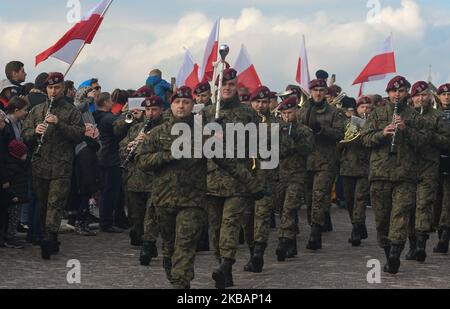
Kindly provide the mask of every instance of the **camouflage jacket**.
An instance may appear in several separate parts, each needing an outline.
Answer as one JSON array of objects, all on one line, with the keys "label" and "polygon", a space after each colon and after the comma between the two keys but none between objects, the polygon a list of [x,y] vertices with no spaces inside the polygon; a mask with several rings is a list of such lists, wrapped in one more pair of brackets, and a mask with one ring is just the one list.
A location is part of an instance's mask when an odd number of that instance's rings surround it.
[{"label": "camouflage jacket", "polygon": [[[128,191],[135,192],[152,192],[152,182],[154,175],[151,173],[146,173],[139,169],[136,163],[135,158],[131,158],[130,162],[126,166],[127,187]],[[154,128],[162,123],[162,117],[154,120],[149,123],[140,121],[133,125],[129,130],[126,138],[121,141],[120,145],[121,159],[122,157],[124,162],[130,152],[127,149],[128,144],[133,141],[139,134],[146,124],[147,126],[146,130],[147,134]],[[136,147],[136,154],[139,153],[142,148],[142,144]]]},{"label": "camouflage jacket", "polygon": [[300,109],[298,117],[299,121],[310,128],[315,123],[319,123],[321,127],[321,131],[313,136],[315,136],[315,147],[313,152],[307,157],[307,171],[336,171],[337,167],[338,159],[336,147],[337,143],[344,138],[345,124],[345,115],[334,107],[325,102],[324,101],[319,109],[316,104],[310,100],[306,102],[304,107]]},{"label": "camouflage jacket", "polygon": [[428,146],[419,149],[420,163],[420,172],[419,177],[437,179],[439,176],[439,168],[441,151],[450,148],[450,126],[445,117],[442,111],[436,110],[430,106],[423,110],[422,117],[428,136]]},{"label": "camouflage jacket", "polygon": [[[136,159],[138,168],[145,172],[153,172],[155,176],[153,183],[152,200],[155,206],[160,207],[205,207],[207,183],[207,160],[205,157],[197,158],[189,158],[175,159],[172,155],[172,144],[178,137],[171,135],[172,129],[175,124],[181,123],[188,124],[193,131],[194,121],[194,115],[182,120],[177,119],[172,116],[161,125],[152,130],[145,140],[143,146]],[[224,159],[212,159],[242,186],[247,188],[253,194],[263,189],[250,172],[234,162],[234,160]],[[191,133],[191,142],[190,146],[193,154],[194,137]]]},{"label": "camouflage jacket", "polygon": [[403,103],[403,107],[398,110],[407,127],[404,131],[398,131],[396,136],[397,154],[390,154],[390,149],[392,138],[391,136],[386,137],[383,132],[385,128],[392,123],[394,110],[394,104],[390,102],[385,106],[379,107],[372,112],[361,132],[361,137],[365,146],[371,149],[369,179],[371,182],[376,181],[387,181],[416,182],[418,178],[418,150],[426,146],[427,135],[423,121],[418,113],[412,108]]},{"label": "camouflage jacket", "polygon": [[280,161],[279,174],[280,181],[295,181],[296,179],[303,178],[306,173],[306,162],[308,155],[310,155],[314,149],[314,136],[311,129],[297,121],[291,123],[287,123],[282,121],[280,125]]},{"label": "camouflage jacket", "polygon": [[[32,164],[33,176],[51,180],[61,178],[70,178],[72,174],[74,155],[74,149],[77,144],[81,143],[85,130],[81,114],[74,106],[64,100],[64,98],[60,98],[53,103],[51,113],[58,117],[58,125],[49,124],[48,128],[45,134],[44,141],[39,155],[33,155],[32,160]],[[28,144],[31,148],[36,148],[38,141],[42,136],[35,134],[35,127],[43,122],[49,106],[49,100],[48,102],[38,105],[32,109],[25,121],[23,125],[22,135],[24,142]]]},{"label": "camouflage jacket", "polygon": [[[250,195],[245,185],[244,186],[227,172],[212,161],[208,161],[208,195],[222,197],[245,196],[249,196]],[[259,120],[257,114],[249,107],[240,103],[238,95],[234,99],[224,104],[220,112],[220,120],[223,126],[229,123],[232,124],[241,124],[245,126],[250,123],[258,124]],[[216,104],[204,108],[201,113],[201,114],[206,122],[215,122]],[[242,167],[248,170],[252,170],[253,160],[248,157],[244,159],[234,159],[234,161]],[[224,147],[226,150],[226,143],[225,126],[224,129]],[[250,136],[251,139],[257,139],[257,136]],[[235,143],[235,152],[237,152],[237,143]],[[248,145],[248,139],[245,144]]]}]

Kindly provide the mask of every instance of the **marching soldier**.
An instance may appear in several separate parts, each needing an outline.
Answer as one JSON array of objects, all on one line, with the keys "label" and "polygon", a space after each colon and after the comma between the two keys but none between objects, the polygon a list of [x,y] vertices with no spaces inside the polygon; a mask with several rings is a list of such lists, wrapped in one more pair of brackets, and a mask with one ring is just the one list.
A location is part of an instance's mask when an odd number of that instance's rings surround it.
[{"label": "marching soldier", "polygon": [[[433,216],[433,226],[438,230],[439,238],[439,242],[433,251],[436,253],[448,253],[450,234],[450,165],[449,154],[450,150],[448,147],[442,152],[441,159],[441,176],[437,202],[434,209]],[[444,117],[446,122],[450,125],[450,84],[444,84],[439,87],[437,91],[442,107]]]},{"label": "marching soldier", "polygon": [[361,133],[363,144],[371,150],[369,179],[370,183],[371,201],[375,214],[379,245],[384,249],[387,261],[384,271],[394,274],[398,272],[400,265],[400,256],[405,244],[407,236],[407,221],[410,213],[414,207],[417,178],[417,151],[426,144],[427,137],[419,114],[412,108],[407,103],[410,84],[404,77],[396,76],[389,82],[386,91],[389,97],[387,105],[377,108],[369,117]]},{"label": "marching soldier", "polygon": [[44,227],[44,237],[41,243],[41,254],[43,259],[50,259],[51,255],[59,252],[58,234],[65,204],[69,194],[74,156],[74,149],[77,144],[81,143],[85,130],[81,114],[76,108],[64,100],[64,76],[60,73],[50,73],[46,83],[49,100],[45,103],[39,105],[32,109],[24,123],[22,137],[26,143],[35,149],[32,159],[33,186],[36,194],[40,210],[42,227]]},{"label": "marching soldier", "polygon": [[[361,239],[367,239],[366,214],[366,207],[370,202],[370,188],[368,180],[369,172],[369,163],[370,151],[362,145],[362,141],[359,135],[355,140],[343,141],[338,145],[340,152],[340,174],[343,178],[343,183],[345,200],[353,228],[349,242],[354,246],[361,246]],[[356,111],[358,117],[366,120],[372,109],[370,97],[364,96],[358,100]],[[352,133],[359,134],[361,127],[357,127],[357,132]]]},{"label": "marching soldier", "polygon": [[296,98],[290,97],[283,101],[278,108],[282,115],[280,134],[280,155],[279,178],[277,182],[276,189],[281,205],[280,213],[281,221],[278,231],[279,243],[276,252],[278,261],[284,261],[286,257],[291,257],[296,256],[297,252],[298,217],[298,211],[300,207],[299,200],[303,200],[304,189],[306,177],[306,162],[307,156],[314,150],[314,136],[310,128],[300,123],[297,118],[299,109]]},{"label": "marching soldier", "polygon": [[[193,133],[195,120],[192,112],[194,106],[191,89],[187,87],[181,87],[172,95],[170,118],[158,127],[151,131],[150,135],[145,139],[143,147],[137,158],[139,168],[146,172],[155,172],[152,198],[159,219],[163,241],[163,264],[168,278],[174,288],[190,289],[190,283],[194,277],[194,264],[197,245],[206,218],[205,205],[206,207],[207,163],[206,158],[187,158],[175,159],[171,149],[174,139],[171,133],[174,126],[178,124],[188,125]],[[261,185],[251,176],[250,172],[232,160],[213,160],[239,181],[240,184],[248,184],[249,192],[256,193],[256,197],[260,198],[262,193]],[[192,147],[196,143],[192,140],[188,147]]]},{"label": "marching soldier", "polygon": [[418,165],[419,171],[416,195],[415,209],[412,210],[408,224],[408,229],[410,249],[406,256],[406,260],[416,260],[420,262],[424,262],[426,258],[426,242],[429,238],[429,234],[432,228],[432,215],[433,207],[437,199],[437,191],[436,189],[439,185],[439,167],[441,150],[450,148],[450,128],[442,113],[432,107],[431,96],[428,83],[423,81],[419,81],[413,85],[411,92],[412,102],[413,106],[422,117],[429,137],[427,147],[419,149],[420,164]]},{"label": "marching soldier", "polygon": [[[145,109],[145,121],[136,121],[134,125],[129,129],[127,137],[120,144],[123,155],[126,159],[122,166],[127,169],[127,195],[128,215],[131,225],[130,236],[131,246],[139,246],[143,245],[143,251],[149,251],[152,256],[156,254],[156,242],[158,235],[158,227],[155,220],[145,225],[148,229],[146,237],[142,238],[144,234],[144,216],[147,218],[146,209],[150,212],[148,219],[152,219],[152,214],[155,215],[151,203],[152,180],[153,178],[151,174],[145,173],[138,169],[134,160],[137,151],[147,134],[155,127],[162,123],[163,102],[161,98],[157,96],[152,96],[144,99],[142,105]],[[148,265],[148,258],[141,258],[141,263]]]},{"label": "marching soldier", "polygon": [[327,214],[331,203],[331,195],[332,187],[336,177],[337,171],[337,155],[336,144],[344,138],[344,128],[345,116],[334,107],[330,106],[326,101],[325,97],[327,90],[327,85],[325,79],[316,79],[311,82],[309,87],[311,92],[312,98],[308,100],[303,108],[299,110],[299,121],[312,129],[315,137],[315,150],[307,157],[306,200],[308,207],[308,214],[311,224],[311,233],[307,248],[311,250],[317,250],[322,248],[322,239],[321,241],[322,228],[326,223]]}]

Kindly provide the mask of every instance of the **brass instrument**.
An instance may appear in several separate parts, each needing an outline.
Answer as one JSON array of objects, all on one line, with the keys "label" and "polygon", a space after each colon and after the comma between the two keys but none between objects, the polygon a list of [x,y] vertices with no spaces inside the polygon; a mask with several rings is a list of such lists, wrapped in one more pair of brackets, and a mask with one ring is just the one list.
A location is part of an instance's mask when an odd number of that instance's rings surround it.
[{"label": "brass instrument", "polygon": [[443,105],[442,104],[439,97],[435,91],[432,90],[430,91],[432,95],[432,105],[434,109],[441,109],[439,108]]},{"label": "brass instrument", "polygon": [[[216,114],[214,118],[219,119],[220,115],[222,96],[221,89],[223,85],[223,74],[226,68],[226,58],[229,53],[230,49],[227,45],[221,45],[219,48],[219,53],[221,57],[220,61],[216,64],[217,68],[220,64],[219,80],[219,84],[218,87],[217,98],[215,92],[216,91],[213,91],[214,95],[214,102],[216,105]],[[214,80],[214,84],[215,86],[215,82]]]},{"label": "brass instrument", "polygon": [[342,108],[342,104],[341,102],[346,96],[347,98],[347,94],[345,92],[341,92],[339,95],[332,100],[331,105],[336,106],[338,108]]},{"label": "brass instrument", "polygon": [[125,123],[130,124],[132,124],[135,120],[133,114],[130,112],[129,112],[125,114]]},{"label": "brass instrument", "polygon": [[393,116],[393,120],[392,124],[395,125],[395,128],[395,129],[394,133],[392,137],[390,149],[390,153],[391,155],[395,155],[397,152],[396,136],[398,132],[398,126],[396,125],[395,124],[396,120],[396,117],[400,115],[398,114],[399,106],[399,102],[396,102],[395,104]]},{"label": "brass instrument", "polygon": [[[53,106],[54,100],[54,98],[50,98],[50,102],[46,114],[44,118],[44,124],[48,130],[49,123],[47,121],[47,119],[51,113],[51,110]],[[35,152],[35,155],[39,156],[40,154],[41,149],[43,145],[45,137],[47,131],[45,131],[41,136],[39,140],[38,139],[38,144],[37,148]]]},{"label": "brass instrument", "polygon": [[361,118],[356,116],[352,116],[346,127],[346,130],[344,138],[340,143],[342,144],[347,143],[349,143],[357,139],[360,135],[362,127],[364,126],[367,119],[367,113],[366,115],[365,113],[364,118]]}]

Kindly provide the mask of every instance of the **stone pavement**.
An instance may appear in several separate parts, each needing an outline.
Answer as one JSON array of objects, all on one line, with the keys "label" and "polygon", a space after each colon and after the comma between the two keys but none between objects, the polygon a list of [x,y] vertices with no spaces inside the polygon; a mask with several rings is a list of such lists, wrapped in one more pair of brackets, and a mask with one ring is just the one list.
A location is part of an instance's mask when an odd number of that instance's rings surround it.
[{"label": "stone pavement", "polygon": [[[248,259],[248,251],[245,245],[240,246],[234,270],[235,289],[323,288],[382,289],[405,288],[450,288],[450,256],[433,254],[432,247],[437,241],[437,236],[433,235],[429,244],[427,261],[423,265],[413,261],[403,261],[398,275],[381,274],[381,284],[369,284],[366,279],[368,271],[367,262],[372,259],[380,259],[382,268],[384,264],[384,255],[381,249],[377,247],[373,211],[368,209],[368,220],[369,238],[360,248],[353,248],[347,242],[351,229],[351,225],[346,210],[333,207],[332,212],[334,231],[323,236],[323,249],[317,252],[309,252],[305,248],[309,230],[306,226],[305,211],[300,211],[301,233],[299,240],[299,256],[282,263],[276,261],[275,250],[277,243],[275,230],[271,236],[271,241],[267,251],[265,270],[260,274],[245,273],[242,269]],[[107,289],[111,288],[130,289],[163,289],[170,288],[162,268],[162,257],[155,259],[150,267],[141,267],[138,260],[139,251],[131,248],[128,242],[127,233],[116,235],[100,233],[97,237],[85,238],[74,235],[61,235],[61,253],[49,261],[41,260],[39,247],[28,246],[23,250],[15,250],[0,248],[0,288],[38,288],[89,289],[94,288]],[[196,277],[192,284],[193,288],[209,289],[215,287],[210,273],[217,266],[212,252],[198,254],[196,261]],[[70,259],[78,259],[81,264],[81,284],[68,284],[66,279],[69,269],[65,266]]]}]

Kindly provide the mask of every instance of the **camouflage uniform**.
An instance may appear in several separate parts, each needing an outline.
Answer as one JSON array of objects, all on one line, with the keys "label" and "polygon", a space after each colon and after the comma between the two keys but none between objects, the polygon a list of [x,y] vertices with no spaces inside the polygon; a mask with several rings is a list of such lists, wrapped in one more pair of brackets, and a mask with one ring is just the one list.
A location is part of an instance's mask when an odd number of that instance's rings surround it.
[{"label": "camouflage uniform", "polygon": [[334,107],[327,104],[326,101],[318,104],[309,100],[299,112],[298,118],[302,124],[311,127],[317,123],[321,125],[321,130],[315,136],[315,150],[308,156],[307,161],[306,196],[306,201],[308,208],[308,216],[312,225],[324,226],[325,222],[325,217],[331,204],[331,193],[333,184],[336,178],[338,159],[336,148],[336,144],[344,138],[344,132],[345,116]]},{"label": "camouflage uniform", "polygon": [[[194,116],[181,120],[172,117],[154,130],[146,137],[141,151],[137,157],[138,167],[145,172],[152,172],[156,175],[153,182],[152,201],[155,206],[161,229],[161,235],[163,239],[163,250],[164,260],[163,264],[171,284],[176,287],[189,288],[194,275],[194,263],[197,245],[203,227],[206,223],[206,188],[207,162],[206,158],[194,159],[183,159],[177,160],[172,157],[171,149],[174,138],[171,134],[172,127],[177,123],[183,122],[193,128],[194,122]],[[243,183],[247,183],[250,192],[258,192],[259,186],[251,176],[249,172],[231,160],[214,161],[226,168],[227,172],[236,177]]]},{"label": "camouflage uniform", "polygon": [[371,201],[375,214],[379,245],[387,250],[391,245],[396,247],[403,248],[407,235],[407,226],[408,216],[414,207],[416,187],[418,177],[417,164],[417,151],[425,145],[427,136],[423,127],[423,123],[418,113],[404,102],[399,105],[399,113],[408,127],[403,131],[398,131],[396,136],[397,154],[390,154],[391,137],[385,137],[383,131],[393,121],[394,105],[391,101],[386,106],[378,107],[370,116],[361,133],[363,144],[371,150],[369,179],[371,186]]},{"label": "camouflage uniform", "polygon": [[[32,158],[32,170],[34,190],[37,196],[38,203],[40,210],[42,226],[45,227],[45,232],[55,234],[59,231],[64,208],[69,193],[72,173],[75,146],[80,143],[85,131],[85,127],[82,121],[81,113],[72,105],[64,100],[64,97],[54,101],[51,113],[58,117],[58,125],[49,124],[48,128],[45,134],[44,141],[40,150],[40,154],[34,154]],[[22,136],[25,142],[33,148],[41,137],[34,132],[37,125],[43,123],[49,105],[48,101],[33,108],[23,124]]]}]

